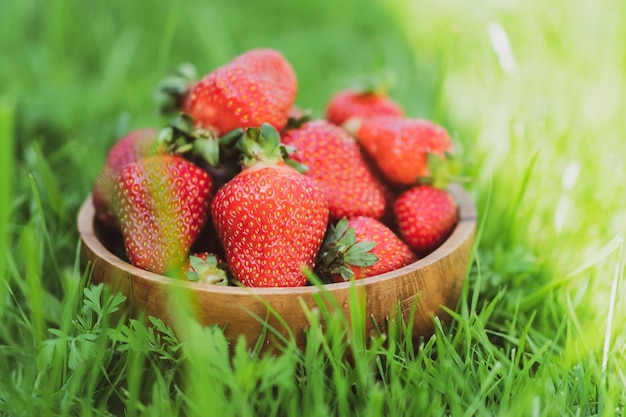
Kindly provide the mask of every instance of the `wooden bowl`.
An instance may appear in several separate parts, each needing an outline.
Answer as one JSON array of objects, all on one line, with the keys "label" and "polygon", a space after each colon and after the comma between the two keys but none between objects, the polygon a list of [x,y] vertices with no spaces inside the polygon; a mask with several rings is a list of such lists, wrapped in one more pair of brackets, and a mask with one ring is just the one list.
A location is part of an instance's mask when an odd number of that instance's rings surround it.
[{"label": "wooden bowl", "polygon": [[[453,185],[448,189],[459,205],[459,221],[449,238],[434,252],[412,264],[391,272],[353,282],[291,288],[250,288],[214,286],[176,280],[137,268],[113,253],[123,253],[121,236],[102,227],[94,218],[94,210],[90,195],[83,204],[78,215],[78,228],[82,243],[82,258],[92,266],[92,282],[108,284],[113,291],[119,291],[126,295],[131,316],[154,316],[176,328],[182,305],[202,324],[225,326],[225,335],[235,341],[242,334],[251,346],[256,343],[264,328],[263,320],[286,337],[289,333],[274,314],[268,314],[268,305],[288,324],[298,346],[305,346],[305,331],[310,324],[301,303],[312,309],[316,307],[321,295],[323,300],[334,299],[336,303],[325,302],[332,311],[333,305],[343,310],[347,318],[351,317],[350,300],[362,299],[361,309],[366,315],[366,332],[371,335],[378,331],[386,331],[389,320],[401,312],[407,322],[413,313],[413,338],[428,337],[434,332],[433,315],[445,321],[450,319],[441,306],[455,309],[465,277],[476,226],[476,209],[468,194],[459,186]],[[269,330],[265,339],[266,349],[279,339]]]}]

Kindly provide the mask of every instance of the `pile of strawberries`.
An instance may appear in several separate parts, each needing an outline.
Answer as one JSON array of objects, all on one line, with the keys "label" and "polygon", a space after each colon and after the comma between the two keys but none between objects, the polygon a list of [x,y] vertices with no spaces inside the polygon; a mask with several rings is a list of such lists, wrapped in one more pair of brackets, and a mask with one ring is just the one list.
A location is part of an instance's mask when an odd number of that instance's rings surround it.
[{"label": "pile of strawberries", "polygon": [[112,146],[93,188],[92,198],[98,222],[121,233],[127,258],[134,266],[174,278],[213,284],[263,287],[308,285],[306,270],[313,271],[327,283],[373,276],[405,266],[433,251],[448,237],[458,220],[457,205],[434,175],[451,159],[452,143],[446,129],[428,120],[407,117],[401,107],[382,91],[340,90],[328,100],[325,118],[311,118],[295,105],[298,84],[293,68],[280,52],[270,49],[252,49],[198,79],[169,78],[160,89],[168,93],[167,107],[177,113],[170,125],[162,129],[146,128],[131,131]]}]

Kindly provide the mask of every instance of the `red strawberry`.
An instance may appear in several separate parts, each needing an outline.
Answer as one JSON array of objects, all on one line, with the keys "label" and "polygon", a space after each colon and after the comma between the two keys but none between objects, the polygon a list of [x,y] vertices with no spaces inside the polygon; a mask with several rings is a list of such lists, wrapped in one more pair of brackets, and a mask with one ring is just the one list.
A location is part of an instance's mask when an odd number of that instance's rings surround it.
[{"label": "red strawberry", "polygon": [[255,49],[238,56],[225,65],[214,70],[206,75],[189,90],[180,110],[191,115],[199,125],[215,129],[220,136],[236,128],[257,127],[264,123],[269,123],[279,130],[283,129],[286,124],[297,94],[297,80],[291,64],[277,51],[270,49]]},{"label": "red strawberry", "polygon": [[448,237],[458,220],[457,206],[453,198],[446,190],[427,185],[421,185],[409,189],[400,194],[395,202],[394,211],[400,236],[418,255],[423,256],[433,251]]},{"label": "red strawberry", "polygon": [[156,146],[157,129],[153,128],[143,128],[129,132],[118,140],[110,149],[106,159],[104,165],[94,183],[92,194],[92,199],[96,214],[99,221],[108,226],[114,228],[119,228],[119,221],[114,204],[114,187],[120,170],[126,165],[137,161],[150,155],[160,152]]},{"label": "red strawberry", "polygon": [[207,284],[228,286],[228,267],[224,261],[219,256],[209,252],[202,252],[200,253],[195,253],[189,256],[182,269],[184,278],[189,281]]},{"label": "red strawberry", "polygon": [[357,142],[342,129],[324,120],[319,119],[307,122],[297,129],[289,130],[283,136],[283,143],[297,149],[290,158],[309,167],[306,175],[315,179],[323,190],[329,202],[330,220],[338,220],[343,217],[366,216],[381,219],[385,211],[387,187],[372,174],[365,161]]},{"label": "red strawberry", "polygon": [[452,152],[452,143],[448,133],[444,128],[429,120],[392,116],[378,116],[374,117],[358,119],[354,118],[346,124],[346,129],[354,135],[365,150],[375,162],[387,180],[393,184],[400,186],[404,186],[416,184],[419,178],[430,175],[428,163],[428,155],[431,154],[443,157],[447,152]]},{"label": "red strawberry", "polygon": [[349,119],[353,117],[367,118],[378,115],[399,116],[404,116],[404,111],[400,105],[383,92],[370,90],[366,91],[361,91],[350,89],[345,89],[337,92],[331,97],[326,106],[326,119],[332,123],[340,126]]},{"label": "red strawberry", "polygon": [[223,246],[227,262],[235,279],[244,285],[256,287],[301,286],[307,283],[302,267],[312,270],[327,227],[328,217],[328,204],[322,191],[313,179],[301,174],[284,163],[279,134],[271,125],[263,124],[261,128],[248,128],[242,142],[243,169],[238,175],[218,190],[211,204],[213,220]]},{"label": "red strawberry", "polygon": [[397,269],[413,262],[418,259],[408,246],[390,229],[376,219],[360,216],[348,220],[344,218],[338,222],[336,226],[330,228],[320,253],[319,270],[322,276],[327,276],[334,282],[339,282],[353,278],[358,279],[377,275]]},{"label": "red strawberry", "polygon": [[127,255],[132,264],[149,271],[175,277],[187,257],[190,248],[206,221],[212,184],[212,180],[206,172],[180,156],[170,155],[156,155],[125,166],[120,172],[118,181],[115,186],[115,195],[119,210],[122,234]]}]

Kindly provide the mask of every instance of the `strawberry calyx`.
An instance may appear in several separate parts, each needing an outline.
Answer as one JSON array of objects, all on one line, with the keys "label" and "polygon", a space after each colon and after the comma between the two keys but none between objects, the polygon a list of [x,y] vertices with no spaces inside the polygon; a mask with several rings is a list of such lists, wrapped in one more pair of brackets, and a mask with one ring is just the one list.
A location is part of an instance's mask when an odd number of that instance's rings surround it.
[{"label": "strawberry calyx", "polygon": [[226,286],[229,284],[229,275],[227,266],[218,259],[216,255],[209,253],[204,253],[200,254],[193,254],[189,256],[187,269],[184,274],[185,279],[192,282]]},{"label": "strawberry calyx", "polygon": [[298,150],[294,147],[283,144],[279,133],[271,124],[264,123],[259,127],[249,127],[239,139],[237,143],[237,148],[240,152],[241,164],[244,169],[253,167],[258,164],[269,165],[276,165],[285,164],[292,167],[301,173],[305,172],[309,168],[302,164],[288,157]]},{"label": "strawberry calyx", "polygon": [[182,155],[191,151],[194,147],[194,143],[199,136],[204,136],[208,137],[209,133],[193,132],[192,127],[193,120],[187,114],[179,114],[170,124],[159,131],[156,138],[155,145],[159,148],[164,149],[166,153]]},{"label": "strawberry calyx", "polygon": [[284,163],[294,169],[299,173],[303,174],[309,171],[309,167],[307,165],[300,162],[292,158],[292,154],[299,152],[297,147],[283,144],[281,146],[281,150],[283,157]]},{"label": "strawberry calyx", "polygon": [[335,281],[333,278],[341,277],[345,282],[355,277],[355,273],[353,268],[358,268],[372,266],[379,260],[378,256],[372,251],[377,244],[374,242],[357,240],[354,228],[349,226],[348,219],[344,217],[334,225],[330,225],[320,250],[318,257],[317,267],[318,273],[322,278]]},{"label": "strawberry calyx", "polygon": [[185,155],[187,159],[197,162],[201,161],[207,164],[211,168],[222,168],[226,165],[237,165],[239,153],[235,148],[243,133],[243,129],[239,128],[220,136],[215,130],[196,125],[191,115],[181,112],[169,125],[159,131],[154,146],[163,151],[162,153]]},{"label": "strawberry calyx", "polygon": [[290,112],[284,131],[298,128],[305,124],[313,119],[313,109],[301,109],[295,106]]},{"label": "strawberry calyx", "polygon": [[186,95],[190,88],[194,85],[198,78],[196,69],[194,65],[190,63],[182,63],[175,69],[171,71],[167,75],[158,85],[154,96],[160,114],[165,115],[171,114],[176,112],[180,109]]},{"label": "strawberry calyx", "polygon": [[436,188],[445,189],[450,183],[467,183],[472,181],[471,177],[462,174],[465,165],[459,156],[449,152],[447,152],[442,155],[430,153],[427,154],[427,163],[429,175],[421,176],[416,179],[416,184],[426,185],[430,185]]},{"label": "strawberry calyx", "polygon": [[280,136],[274,127],[268,124],[264,124],[260,127],[250,127],[246,129],[244,134],[238,143],[238,148],[241,153],[241,163],[244,168],[249,168],[259,163],[263,163],[267,165],[273,165],[277,164],[283,160],[283,152],[281,148]]}]

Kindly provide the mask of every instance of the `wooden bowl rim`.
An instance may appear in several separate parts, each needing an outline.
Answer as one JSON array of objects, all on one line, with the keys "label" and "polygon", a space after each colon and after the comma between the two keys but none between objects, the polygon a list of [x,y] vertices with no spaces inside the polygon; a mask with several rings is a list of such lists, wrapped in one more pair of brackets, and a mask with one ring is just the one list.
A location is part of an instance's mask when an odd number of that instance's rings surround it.
[{"label": "wooden bowl rim", "polygon": [[260,296],[269,295],[276,295],[295,296],[319,292],[323,290],[329,292],[344,290],[354,285],[358,287],[370,285],[394,279],[437,262],[451,254],[470,238],[475,231],[476,221],[476,208],[468,193],[458,184],[449,185],[448,190],[458,204],[459,220],[453,231],[446,241],[433,252],[413,263],[389,272],[351,282],[331,283],[320,286],[314,285],[299,287],[266,287],[260,288],[210,285],[179,280],[174,279],[139,268],[121,259],[110,251],[98,238],[94,230],[95,212],[91,194],[86,198],[79,211],[77,222],[79,234],[84,244],[97,256],[104,261],[128,273],[132,276],[139,276],[146,280],[165,285],[176,285],[211,294],[252,295]]}]

